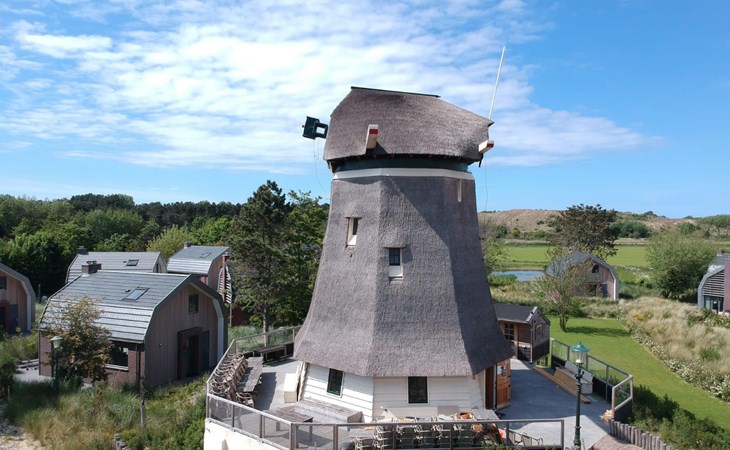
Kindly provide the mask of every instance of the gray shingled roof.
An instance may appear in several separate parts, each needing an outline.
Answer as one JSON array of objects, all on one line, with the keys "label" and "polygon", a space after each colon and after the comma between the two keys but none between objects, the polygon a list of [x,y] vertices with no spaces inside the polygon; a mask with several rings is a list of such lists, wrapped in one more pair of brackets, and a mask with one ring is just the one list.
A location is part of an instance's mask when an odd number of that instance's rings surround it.
[{"label": "gray shingled roof", "polygon": [[[165,264],[164,260],[159,252],[103,252],[91,251],[86,254],[77,254],[68,269],[66,281],[67,283],[82,274],[82,266],[89,261],[95,261],[101,264],[101,270],[120,270],[138,272],[154,272],[155,266],[159,261],[164,272]],[[136,265],[128,265],[129,261],[137,260]]]},{"label": "gray shingled roof", "polygon": [[711,262],[708,268],[708,272],[713,271],[719,268],[724,268],[725,264],[725,261],[730,260],[730,253],[722,253],[715,256]]},{"label": "gray shingled roof", "polygon": [[352,157],[361,157],[366,154],[365,142],[369,124],[378,124],[377,148],[369,151],[375,154],[402,155],[441,155],[471,162],[482,160],[477,146],[488,138],[488,127],[492,124],[490,120],[446,102],[437,96],[352,87],[351,91],[333,111],[324,150],[324,158],[328,161]]},{"label": "gray shingled roof", "polygon": [[534,316],[538,314],[542,315],[548,324],[550,323],[549,319],[541,313],[537,306],[522,305],[498,303],[494,303],[495,309],[498,320],[502,320],[521,323],[530,323]]},{"label": "gray shingled roof", "polygon": [[229,251],[229,247],[221,246],[192,246],[187,248],[184,248],[172,256],[168,263],[167,270],[171,273],[182,273],[202,275],[207,275],[214,260]]},{"label": "gray shingled roof", "polygon": [[[199,281],[197,277],[191,275],[158,273],[144,273],[129,271],[110,271],[102,270],[97,273],[81,276],[73,280],[50,298],[47,306],[43,313],[39,327],[42,330],[54,323],[65,306],[84,297],[97,301],[101,311],[101,316],[97,323],[110,330],[112,339],[130,342],[143,342],[155,309],[187,284],[191,283],[214,298],[219,298],[218,294],[206,285]],[[137,300],[124,300],[138,288],[147,289]]]},{"label": "gray shingled roof", "polygon": [[584,262],[588,260],[594,261],[596,263],[607,268],[615,279],[618,280],[618,276],[614,267],[602,259],[592,254],[585,252],[574,251],[567,254],[562,259],[553,261],[546,269],[546,275],[554,275],[556,267],[562,267],[560,268],[570,267]]}]

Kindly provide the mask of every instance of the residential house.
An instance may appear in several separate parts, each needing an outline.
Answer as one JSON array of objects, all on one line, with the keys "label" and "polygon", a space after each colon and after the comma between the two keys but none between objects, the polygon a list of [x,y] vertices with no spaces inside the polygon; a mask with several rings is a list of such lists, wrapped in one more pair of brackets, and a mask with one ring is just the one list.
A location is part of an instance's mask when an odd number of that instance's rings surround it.
[{"label": "residential house", "polygon": [[498,322],[506,338],[511,344],[518,359],[527,361],[531,363],[548,355],[550,351],[550,321],[537,306],[532,306],[508,304],[494,303]]},{"label": "residential house", "polygon": [[105,270],[117,270],[152,273],[165,273],[167,270],[166,264],[160,252],[107,252],[89,251],[84,247],[79,247],[76,255],[68,268],[66,282],[67,283],[82,274],[82,266],[87,265],[91,262],[102,265]]},{"label": "residential house", "polygon": [[25,276],[5,265],[0,262],[0,333],[15,333],[18,329],[22,332],[27,332],[31,330],[35,320],[35,302],[36,295],[32,287],[30,280]]},{"label": "residential house", "polygon": [[619,300],[619,279],[615,268],[602,259],[589,253],[575,251],[567,254],[562,260],[554,261],[550,264],[546,270],[547,275],[555,274],[556,270],[579,265],[585,265],[585,284],[583,288],[579,289],[578,295],[591,297],[595,297],[613,300]]},{"label": "residential house", "polygon": [[183,249],[173,255],[168,262],[167,270],[169,273],[192,274],[198,276],[201,281],[220,293],[226,302],[230,303],[232,299],[232,295],[230,271],[227,264],[229,251],[229,247],[223,246],[204,246],[192,245],[185,241]]},{"label": "residential house", "polygon": [[697,304],[698,308],[710,309],[719,312],[730,312],[730,271],[730,253],[725,253],[720,251],[711,262],[706,273],[703,277],[698,288],[698,297]]},{"label": "residential house", "polygon": [[91,269],[85,264],[83,272],[50,298],[40,321],[40,371],[42,375],[51,375],[51,368],[47,363],[51,349],[49,338],[43,331],[56,324],[67,306],[85,297],[97,302],[101,314],[96,323],[111,331],[112,349],[112,363],[106,367],[111,382],[121,383],[144,383],[151,386],[165,385],[178,379],[194,376],[214,367],[225,351],[227,343],[227,322],[226,312],[220,295],[193,275]]}]

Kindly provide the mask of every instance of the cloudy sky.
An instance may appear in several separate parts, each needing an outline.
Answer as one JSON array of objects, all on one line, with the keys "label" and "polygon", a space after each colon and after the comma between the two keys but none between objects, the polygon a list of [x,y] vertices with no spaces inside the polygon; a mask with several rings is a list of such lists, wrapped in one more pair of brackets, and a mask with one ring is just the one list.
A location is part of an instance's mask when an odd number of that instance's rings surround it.
[{"label": "cloudy sky", "polygon": [[50,199],[86,193],[127,193],[138,203],[205,200],[243,202],[269,178],[286,190],[308,191],[328,201],[331,176],[322,160],[324,141],[301,138],[301,125],[308,114],[328,123],[330,113],[352,86],[439,94],[444,100],[487,116],[502,47],[508,47],[493,117],[491,136],[497,143],[480,168],[473,165],[480,211],[523,208],[560,209],[582,202],[632,212],[652,211],[669,217],[700,216],[730,212],[730,203],[725,186],[730,163],[725,132],[730,114],[730,4],[723,1],[609,0],[604,1],[442,0],[381,1],[85,0],[2,0],[0,7],[0,193]]}]

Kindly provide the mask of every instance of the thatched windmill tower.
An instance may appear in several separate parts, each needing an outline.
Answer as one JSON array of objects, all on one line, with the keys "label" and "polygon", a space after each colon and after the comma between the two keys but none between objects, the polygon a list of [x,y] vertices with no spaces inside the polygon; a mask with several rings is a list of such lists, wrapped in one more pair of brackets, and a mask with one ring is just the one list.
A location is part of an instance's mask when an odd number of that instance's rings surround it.
[{"label": "thatched windmill tower", "polygon": [[301,396],[362,411],[365,421],[379,417],[384,407],[398,415],[434,416],[441,409],[483,407],[493,393],[495,366],[513,354],[498,325],[483,265],[479,240],[474,178],[466,168],[482,158],[478,145],[486,139],[491,121],[443,101],[436,96],[358,88],[354,88],[332,113],[324,155],[333,173],[330,211],[319,270],[309,313],[295,343],[295,357],[307,364]]}]

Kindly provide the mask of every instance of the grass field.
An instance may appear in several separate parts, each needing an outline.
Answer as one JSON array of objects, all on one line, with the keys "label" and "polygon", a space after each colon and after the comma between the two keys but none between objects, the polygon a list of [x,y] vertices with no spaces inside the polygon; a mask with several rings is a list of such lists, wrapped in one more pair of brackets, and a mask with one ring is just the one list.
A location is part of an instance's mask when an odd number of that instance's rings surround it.
[{"label": "grass field", "polygon": [[[543,269],[548,262],[548,258],[546,252],[548,248],[548,244],[537,244],[523,245],[507,244],[508,255],[506,263],[507,270],[530,269],[535,269],[539,270]],[[607,262],[616,266],[634,266],[645,267],[649,264],[646,259],[646,246],[640,245],[617,245],[617,255],[609,258]]]},{"label": "grass field", "polygon": [[564,333],[557,325],[559,321],[557,317],[549,317],[555,326],[551,326],[551,337],[571,345],[581,342],[589,348],[591,355],[632,374],[634,378],[634,384],[647,387],[660,397],[666,395],[685,409],[700,417],[705,417],[726,428],[730,428],[730,405],[686,383],[670,371],[655,357],[642,348],[628,333],[619,321],[608,319],[571,318],[568,323],[568,332]]}]

